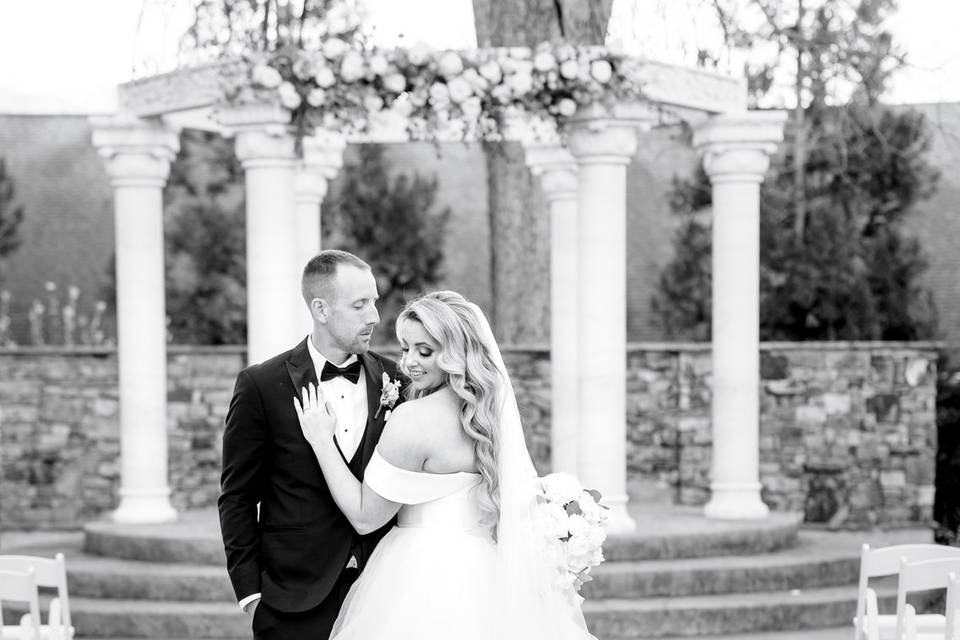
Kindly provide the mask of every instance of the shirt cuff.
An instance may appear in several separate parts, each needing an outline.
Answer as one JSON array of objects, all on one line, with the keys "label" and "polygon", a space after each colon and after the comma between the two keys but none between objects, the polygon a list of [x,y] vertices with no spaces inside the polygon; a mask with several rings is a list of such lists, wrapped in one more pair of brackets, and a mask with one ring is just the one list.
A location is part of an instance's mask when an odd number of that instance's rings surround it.
[{"label": "shirt cuff", "polygon": [[261,593],[255,593],[244,598],[240,600],[239,605],[241,610],[245,611],[247,606],[255,601],[259,600],[261,597]]}]

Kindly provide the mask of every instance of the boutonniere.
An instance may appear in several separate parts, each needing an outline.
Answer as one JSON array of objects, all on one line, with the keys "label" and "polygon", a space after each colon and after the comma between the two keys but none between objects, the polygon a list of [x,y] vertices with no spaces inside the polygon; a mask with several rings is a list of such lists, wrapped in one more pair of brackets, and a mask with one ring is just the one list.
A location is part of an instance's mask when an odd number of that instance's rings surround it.
[{"label": "boutonniere", "polygon": [[386,408],[385,420],[389,417],[390,412],[399,398],[400,385],[399,381],[391,380],[387,373],[383,371],[382,378],[382,388],[379,402],[379,406],[374,416],[375,420],[379,415],[382,409]]}]

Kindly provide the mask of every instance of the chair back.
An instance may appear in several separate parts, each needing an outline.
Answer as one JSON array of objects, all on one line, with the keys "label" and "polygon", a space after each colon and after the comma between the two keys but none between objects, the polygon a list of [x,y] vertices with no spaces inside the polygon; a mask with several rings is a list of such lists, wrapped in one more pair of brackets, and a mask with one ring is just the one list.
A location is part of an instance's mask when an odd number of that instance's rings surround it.
[{"label": "chair back", "polygon": [[48,613],[48,625],[62,625],[65,637],[69,637],[72,626],[67,585],[67,575],[65,565],[65,559],[63,553],[58,553],[52,558],[22,555],[0,555],[0,571],[24,572],[33,567],[35,574],[36,583],[38,587],[53,588],[57,589],[57,596],[51,603]]},{"label": "chair back", "polygon": [[[897,638],[903,638],[909,633],[906,624],[908,615],[906,597],[909,592],[947,588],[951,572],[960,573],[960,556],[937,558],[912,562],[902,557],[898,582],[897,605]],[[915,630],[911,629],[909,635],[914,635]]]},{"label": "chair back", "polygon": [[960,639],[960,573],[951,572],[948,576],[945,616],[946,614],[945,636],[946,640],[956,640]]},{"label": "chair back", "polygon": [[864,543],[861,548],[855,630],[855,640],[864,637],[865,621],[869,622],[867,617],[868,585],[869,579],[895,575],[899,574],[901,559],[906,558],[908,562],[913,562],[945,557],[960,557],[960,548],[930,543],[926,544],[908,544],[871,548],[869,544]]},{"label": "chair back", "polygon": [[24,602],[28,604],[29,618],[25,615],[21,625],[21,636],[25,639],[39,639],[40,635],[39,629],[40,615],[38,589],[33,568],[28,568],[26,572],[0,571],[0,640],[3,636],[2,601]]}]

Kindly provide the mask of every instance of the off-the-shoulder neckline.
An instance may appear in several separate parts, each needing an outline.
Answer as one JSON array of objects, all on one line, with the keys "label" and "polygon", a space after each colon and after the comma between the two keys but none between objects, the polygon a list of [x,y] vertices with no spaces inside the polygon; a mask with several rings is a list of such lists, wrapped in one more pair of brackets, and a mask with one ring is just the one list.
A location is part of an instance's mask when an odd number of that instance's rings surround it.
[{"label": "off-the-shoulder neckline", "polygon": [[479,472],[472,472],[460,471],[443,473],[439,473],[424,471],[414,471],[400,467],[390,462],[379,453],[379,449],[375,447],[373,454],[380,458],[384,462],[395,469],[405,473],[420,475],[445,477],[462,476],[460,475],[473,476],[480,476]]}]

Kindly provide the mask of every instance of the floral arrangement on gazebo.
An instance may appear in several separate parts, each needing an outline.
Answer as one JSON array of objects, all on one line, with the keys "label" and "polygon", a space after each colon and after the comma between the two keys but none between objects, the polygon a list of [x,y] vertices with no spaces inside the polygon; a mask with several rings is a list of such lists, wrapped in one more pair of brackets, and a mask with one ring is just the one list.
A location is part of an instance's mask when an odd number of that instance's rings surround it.
[{"label": "floral arrangement on gazebo", "polygon": [[359,16],[340,4],[320,25],[320,38],[312,47],[286,47],[273,52],[248,56],[249,74],[226,89],[232,103],[275,101],[292,112],[292,122],[302,135],[316,128],[363,134],[380,114],[391,113],[404,118],[411,139],[435,139],[439,133],[461,139],[502,140],[508,121],[517,118],[544,123],[560,131],[581,106],[635,101],[642,97],[639,68],[636,59],[612,52],[604,47],[544,43],[534,49],[523,47],[460,51],[436,50],[420,43],[409,48],[386,49],[367,45],[361,33]]}]

